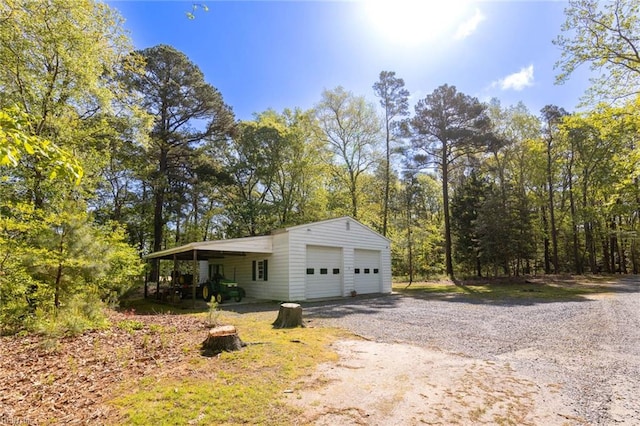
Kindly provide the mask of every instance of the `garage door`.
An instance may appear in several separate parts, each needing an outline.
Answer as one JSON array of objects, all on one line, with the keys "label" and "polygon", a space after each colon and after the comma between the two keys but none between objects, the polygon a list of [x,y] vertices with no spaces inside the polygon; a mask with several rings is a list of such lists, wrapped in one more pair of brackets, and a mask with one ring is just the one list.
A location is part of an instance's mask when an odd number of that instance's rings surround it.
[{"label": "garage door", "polygon": [[306,298],[310,299],[342,296],[342,278],[343,274],[342,267],[342,249],[334,247],[307,246],[306,253],[306,278],[305,282],[306,290]]},{"label": "garage door", "polygon": [[380,251],[355,249],[354,254],[354,277],[355,289],[359,294],[376,293],[381,291]]}]

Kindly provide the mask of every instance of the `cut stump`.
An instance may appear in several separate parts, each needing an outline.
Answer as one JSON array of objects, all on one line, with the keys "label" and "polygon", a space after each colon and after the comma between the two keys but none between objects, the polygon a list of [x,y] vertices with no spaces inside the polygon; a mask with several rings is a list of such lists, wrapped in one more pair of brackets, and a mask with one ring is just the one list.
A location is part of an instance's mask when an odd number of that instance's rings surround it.
[{"label": "cut stump", "polygon": [[302,319],[302,308],[299,304],[295,303],[282,303],[280,306],[278,316],[274,323],[272,324],[274,328],[287,328],[304,327]]},{"label": "cut stump", "polygon": [[203,355],[212,356],[220,353],[224,351],[228,352],[240,350],[245,345],[238,336],[236,328],[230,325],[221,326],[210,329],[207,337],[202,344],[202,351]]}]

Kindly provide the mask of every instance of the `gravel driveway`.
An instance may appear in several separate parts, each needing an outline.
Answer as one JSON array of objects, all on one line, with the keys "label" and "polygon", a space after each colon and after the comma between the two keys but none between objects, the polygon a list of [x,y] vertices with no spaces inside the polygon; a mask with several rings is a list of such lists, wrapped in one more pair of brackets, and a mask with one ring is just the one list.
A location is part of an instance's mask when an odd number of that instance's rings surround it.
[{"label": "gravel driveway", "polygon": [[386,343],[405,343],[462,357],[507,365],[517,374],[537,384],[558,383],[557,391],[547,395],[549,405],[562,406],[563,419],[557,424],[582,424],[605,425],[615,424],[640,425],[640,277],[622,278],[613,288],[613,292],[566,301],[522,300],[479,301],[458,295],[435,295],[419,298],[395,294],[373,298],[359,298],[304,306],[305,320],[346,328],[368,339]]}]

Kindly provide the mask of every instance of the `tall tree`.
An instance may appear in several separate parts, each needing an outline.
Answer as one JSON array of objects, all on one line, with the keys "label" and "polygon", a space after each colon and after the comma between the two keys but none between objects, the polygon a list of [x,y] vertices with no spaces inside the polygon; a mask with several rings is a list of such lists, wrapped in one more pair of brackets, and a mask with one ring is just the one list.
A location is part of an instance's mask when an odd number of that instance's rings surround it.
[{"label": "tall tree", "polygon": [[562,108],[552,105],[547,105],[541,109],[543,125],[543,136],[546,146],[546,151],[547,163],[546,167],[548,196],[548,204],[550,223],[549,223],[553,255],[552,260],[554,267],[554,273],[559,273],[558,242],[558,231],[556,222],[554,197],[556,185],[555,166],[556,157],[555,148],[555,143],[557,142],[558,128],[564,117],[569,114]]},{"label": "tall tree", "polygon": [[454,86],[445,85],[439,87],[424,99],[419,101],[415,107],[415,115],[410,122],[414,132],[413,146],[416,151],[415,161],[424,165],[429,163],[437,166],[441,172],[444,221],[446,274],[450,277],[454,276],[452,257],[452,246],[449,201],[449,175],[457,160],[472,153],[481,150],[493,137],[491,133],[491,123],[486,112],[486,106],[473,97],[458,92]]},{"label": "tall tree", "polygon": [[[27,0],[21,1],[1,0],[0,8],[0,108],[15,107],[25,114],[22,129],[25,134],[45,139],[65,150],[75,152],[83,163],[85,171],[84,185],[90,185],[93,176],[98,175],[99,164],[103,161],[102,155],[96,155],[94,142],[100,125],[94,117],[109,112],[118,92],[114,77],[121,68],[121,58],[130,51],[130,42],[122,26],[122,18],[104,3],[87,0],[72,1],[56,0],[47,1]],[[48,161],[44,155],[31,155],[23,158],[20,168],[16,169],[14,184],[21,186],[38,208],[43,208],[47,202],[61,200],[60,185],[49,184],[47,172],[42,169],[42,163]]]},{"label": "tall tree", "polygon": [[563,34],[559,35],[553,42],[562,49],[562,56],[556,65],[561,71],[556,80],[561,83],[567,80],[578,67],[587,63],[592,70],[597,72],[588,93],[595,100],[604,99],[615,100],[639,94],[640,82],[640,4],[635,0],[613,0],[605,2],[597,0],[570,0],[567,8],[565,8],[566,20],[562,27]]},{"label": "tall tree", "polygon": [[366,101],[364,97],[354,95],[341,87],[332,90],[325,90],[322,94],[322,99],[315,109],[316,117],[319,129],[318,136],[333,153],[336,159],[333,165],[336,178],[347,187],[350,199],[350,214],[358,220],[358,201],[360,193],[360,176],[371,167],[374,162],[374,151],[380,129],[380,121],[373,106]]},{"label": "tall tree", "polygon": [[390,183],[391,177],[390,169],[391,165],[391,144],[398,132],[397,119],[409,115],[409,108],[408,103],[409,91],[404,88],[404,80],[395,76],[395,72],[387,71],[381,71],[379,77],[379,81],[373,85],[375,95],[380,98],[380,104],[383,109],[383,122],[385,134],[385,176],[383,206],[383,214],[382,235],[387,236],[387,228],[389,204]]},{"label": "tall tree", "polygon": [[[0,163],[11,166],[2,170],[3,185],[0,189],[0,283],[0,323],[5,317],[6,289],[17,300],[29,298],[29,311],[23,311],[24,305],[14,312],[24,325],[35,304],[44,312],[56,312],[80,298],[95,308],[96,296],[106,298],[111,290],[123,289],[136,282],[128,275],[140,272],[138,254],[123,242],[124,235],[114,223],[103,226],[96,224],[87,204],[101,180],[101,168],[109,159],[109,152],[102,147],[108,138],[103,135],[107,120],[116,116],[126,97],[115,78],[122,68],[122,58],[130,53],[130,42],[122,26],[122,18],[105,3],[90,0],[66,1],[0,0],[0,140]],[[74,178],[72,183],[67,179],[52,179],[62,175]],[[120,117],[133,115],[129,108]]]},{"label": "tall tree", "polygon": [[153,251],[162,250],[164,226],[166,222],[165,209],[172,193],[171,188],[184,179],[185,173],[193,169],[196,147],[205,143],[215,144],[227,138],[235,127],[234,117],[230,108],[225,104],[219,91],[206,82],[200,69],[182,53],[167,45],[160,45],[137,52],[145,63],[143,73],[131,73],[127,76],[129,86],[141,96],[143,108],[154,118],[147,156],[153,168],[148,180],[153,192]]}]

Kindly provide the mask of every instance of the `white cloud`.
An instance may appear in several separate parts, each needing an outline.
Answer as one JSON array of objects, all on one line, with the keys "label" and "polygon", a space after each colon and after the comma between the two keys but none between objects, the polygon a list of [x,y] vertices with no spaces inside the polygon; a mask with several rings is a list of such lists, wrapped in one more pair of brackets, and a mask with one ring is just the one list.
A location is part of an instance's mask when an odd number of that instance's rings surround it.
[{"label": "white cloud", "polygon": [[503,78],[492,83],[491,87],[499,87],[503,90],[511,90],[520,91],[527,87],[532,86],[534,81],[534,68],[532,64],[525,68],[523,68],[517,72],[509,75]]},{"label": "white cloud", "polygon": [[[468,37],[475,32],[480,23],[486,19],[485,15],[477,8],[474,15],[466,21],[461,24],[458,28],[454,37],[459,40],[464,39]],[[449,0],[442,0],[447,1]]]}]

